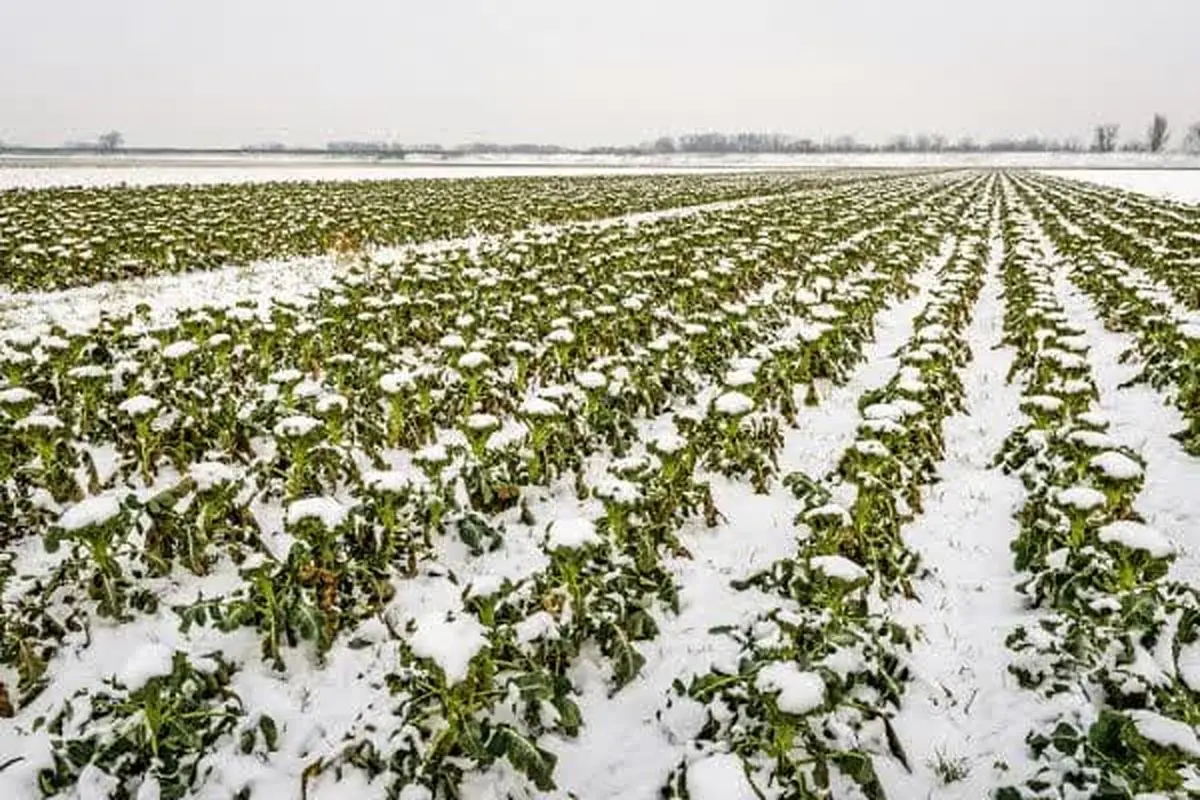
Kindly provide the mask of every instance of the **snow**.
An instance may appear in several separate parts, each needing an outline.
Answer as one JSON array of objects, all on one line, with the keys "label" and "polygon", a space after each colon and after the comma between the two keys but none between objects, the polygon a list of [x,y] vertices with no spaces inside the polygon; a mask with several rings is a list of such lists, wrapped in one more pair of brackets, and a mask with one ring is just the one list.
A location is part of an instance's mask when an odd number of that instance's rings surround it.
[{"label": "snow", "polygon": [[1142,476],[1141,466],[1135,461],[1122,453],[1114,451],[1108,451],[1092,457],[1089,461],[1089,466],[1111,480],[1118,481],[1132,481]]},{"label": "snow", "polygon": [[434,444],[418,450],[413,456],[413,460],[418,463],[425,463],[435,465],[444,464],[449,461],[449,455],[445,446],[441,444]]},{"label": "snow", "polygon": [[[842,506],[835,503],[829,503],[807,511],[804,515],[804,519],[810,519],[829,518],[837,520],[840,524],[849,525],[852,519],[848,511]],[[813,558],[814,562],[817,558],[827,559],[836,557],[828,557],[822,556]]]},{"label": "snow", "polygon": [[1184,754],[1195,757],[1200,757],[1200,742],[1193,728],[1182,722],[1174,720],[1147,709],[1133,709],[1126,712],[1133,721],[1138,733],[1150,741],[1167,748],[1176,748]]},{"label": "snow", "polygon": [[[911,772],[892,759],[876,759],[876,766],[888,797],[970,800],[992,796],[997,786],[1013,781],[1011,771],[1029,760],[1025,738],[1033,721],[1044,718],[1048,710],[1035,693],[1024,691],[1006,668],[1012,657],[1004,639],[1016,626],[1034,624],[1037,618],[1020,599],[1010,546],[1019,529],[1013,515],[1023,501],[1024,491],[1019,478],[992,467],[992,460],[1008,433],[1023,424],[1021,385],[1005,380],[1015,354],[1011,346],[997,347],[1003,338],[1003,303],[997,265],[1002,253],[997,250],[965,337],[975,359],[961,371],[967,413],[951,416],[944,422],[945,458],[938,466],[939,481],[923,493],[924,513],[901,531],[907,545],[917,551],[929,575],[914,586],[919,599],[897,603],[896,622],[923,631],[906,663],[914,677],[893,724],[907,752]],[[963,759],[971,771],[960,781],[945,786],[933,769],[939,756]]]},{"label": "snow", "polygon": [[378,492],[396,494],[402,493],[408,490],[413,484],[413,477],[407,473],[397,470],[388,470],[384,471],[365,471],[362,476],[364,485]]},{"label": "snow", "polygon": [[468,416],[465,423],[467,428],[473,431],[490,431],[499,428],[501,423],[498,417],[492,414],[476,413]]},{"label": "snow", "polygon": [[812,568],[830,578],[844,582],[851,583],[866,579],[868,575],[867,571],[851,560],[841,556],[834,555],[830,556],[813,556],[809,562]]},{"label": "snow", "polygon": [[98,767],[92,764],[87,764],[81,771],[75,789],[75,800],[108,800],[112,797],[119,786],[119,781],[106,773]]},{"label": "snow", "polygon": [[1022,399],[1022,404],[1029,407],[1052,413],[1061,409],[1064,404],[1062,399],[1048,395],[1030,395]]},{"label": "snow", "polygon": [[1143,550],[1156,558],[1163,558],[1172,554],[1174,549],[1168,540],[1159,532],[1144,524],[1128,520],[1118,520],[1102,527],[1098,532],[1098,538],[1103,542],[1114,542],[1134,550]]},{"label": "snow", "polygon": [[63,422],[55,416],[46,414],[31,414],[20,419],[15,423],[14,428],[18,430],[38,429],[45,430],[57,430],[64,427]]},{"label": "snow", "polygon": [[276,436],[287,438],[300,438],[305,436],[321,427],[321,421],[305,415],[293,415],[282,419],[277,423],[274,429]]},{"label": "snow", "polygon": [[38,400],[39,396],[35,393],[28,389],[23,387],[12,387],[0,391],[0,405],[16,405]]},{"label": "snow", "polygon": [[1186,171],[1197,164],[1197,159],[1174,154],[1010,153],[873,153],[765,154],[668,154],[634,155],[536,154],[448,156],[410,155],[401,160],[382,162],[369,156],[258,153],[153,155],[110,154],[36,155],[0,155],[0,189],[26,187],[183,184],[244,183],[272,181],[438,179],[493,177],[546,177],[576,175],[701,174],[719,170],[735,171],[831,168],[851,169],[1021,167],[1098,182],[1106,176],[1125,181],[1149,180],[1140,176],[1183,172],[1177,183],[1187,186]]},{"label": "snow", "polygon": [[576,380],[579,385],[585,389],[592,390],[602,389],[607,383],[607,377],[602,373],[594,371],[586,371],[576,375]]},{"label": "snow", "polygon": [[1059,504],[1080,511],[1090,511],[1104,506],[1106,501],[1105,495],[1100,491],[1084,486],[1075,486],[1059,490],[1056,494],[1056,499]]},{"label": "snow", "polygon": [[1064,280],[1060,285],[1066,310],[1073,326],[1083,331],[1094,358],[1093,378],[1100,393],[1099,407],[1087,415],[1079,415],[1079,421],[1105,428],[1112,439],[1135,450],[1145,462],[1145,480],[1137,501],[1137,509],[1147,524],[1159,531],[1178,548],[1178,556],[1172,567],[1172,578],[1188,581],[1200,581],[1200,493],[1191,487],[1200,486],[1200,460],[1188,455],[1171,434],[1186,427],[1182,415],[1161,393],[1146,384],[1126,385],[1141,369],[1140,363],[1124,361],[1121,356],[1133,346],[1133,336],[1107,330],[1098,316],[1095,306],[1076,288]]},{"label": "snow", "polygon": [[305,519],[316,519],[327,529],[332,530],[341,525],[345,520],[349,512],[348,508],[336,499],[328,497],[312,497],[294,501],[287,506],[286,519],[288,525],[296,525]]},{"label": "snow", "polygon": [[163,348],[162,353],[163,358],[170,360],[179,360],[197,351],[200,347],[195,342],[188,340],[180,340],[172,343]]},{"label": "snow", "polygon": [[134,800],[160,800],[161,794],[160,784],[154,775],[149,774],[144,776],[136,794]]},{"label": "snow", "polygon": [[740,758],[733,754],[719,753],[699,759],[688,766],[686,782],[690,800],[758,800],[759,796],[748,780]]},{"label": "snow", "polygon": [[651,441],[650,446],[656,452],[665,455],[670,455],[679,452],[688,446],[688,441],[676,433],[670,432],[666,432],[661,434]]},{"label": "snow", "polygon": [[738,417],[749,413],[754,407],[753,400],[742,393],[734,391],[722,394],[714,402],[714,407],[717,412],[726,416]]},{"label": "snow", "polygon": [[725,385],[731,388],[738,388],[754,384],[755,380],[755,376],[753,372],[748,370],[736,369],[738,370],[732,370],[726,374],[724,381]]},{"label": "snow", "polygon": [[379,382],[380,389],[386,394],[391,395],[399,393],[404,389],[412,386],[413,382],[413,378],[411,374],[407,372],[392,372],[384,374],[380,377]]},{"label": "snow", "polygon": [[1186,686],[1194,692],[1200,692],[1200,640],[1182,646],[1179,651],[1177,662],[1179,676]]},{"label": "snow", "polygon": [[207,491],[221,484],[232,482],[237,480],[240,474],[236,468],[222,463],[209,461],[195,463],[189,467],[188,474],[196,483],[198,491]]},{"label": "snow", "polygon": [[124,401],[118,406],[119,410],[131,416],[136,417],[145,415],[157,409],[160,404],[158,400],[143,394],[139,394]]},{"label": "snow", "polygon": [[597,532],[593,521],[581,518],[555,519],[550,523],[547,529],[547,544],[552,549],[578,549],[588,546],[600,545],[603,541]]},{"label": "snow", "polygon": [[58,527],[67,531],[83,530],[90,527],[103,525],[118,516],[122,510],[122,496],[116,492],[111,492],[87,498],[70,507],[58,520]]},{"label": "snow", "polygon": [[780,711],[790,714],[802,715],[821,707],[824,703],[825,684],[819,673],[800,670],[798,666],[791,662],[773,662],[760,670],[756,677],[755,688],[760,692],[776,694],[775,701]]},{"label": "snow", "polygon": [[130,692],[140,689],[152,678],[168,675],[172,670],[172,661],[175,650],[160,642],[149,642],[138,647],[130,656],[117,676],[117,680]]},{"label": "snow", "polygon": [[543,398],[537,397],[533,397],[525,400],[521,405],[519,410],[523,414],[530,417],[539,418],[551,418],[560,416],[562,412],[560,408],[552,402]]},{"label": "snow", "polygon": [[1137,192],[1151,196],[1191,203],[1200,203],[1200,171],[1194,169],[1081,169],[1077,170],[1044,170],[1045,174]]},{"label": "snow", "polygon": [[467,677],[471,660],[487,645],[486,630],[474,617],[463,615],[447,619],[445,615],[428,615],[417,619],[415,630],[407,642],[417,657],[430,659],[441,668],[449,685],[457,684]]},{"label": "snow", "polygon": [[478,369],[490,363],[491,359],[486,354],[476,351],[470,351],[460,356],[456,363],[460,369],[473,370]]},{"label": "snow", "polygon": [[551,638],[558,627],[554,619],[548,612],[540,611],[520,621],[515,627],[516,638],[519,643],[526,644],[546,638]]}]

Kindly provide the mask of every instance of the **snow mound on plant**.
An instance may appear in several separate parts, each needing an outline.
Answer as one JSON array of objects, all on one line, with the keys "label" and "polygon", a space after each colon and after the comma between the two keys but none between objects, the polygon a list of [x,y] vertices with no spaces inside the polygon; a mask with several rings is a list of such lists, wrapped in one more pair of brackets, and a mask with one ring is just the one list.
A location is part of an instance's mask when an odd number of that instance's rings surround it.
[{"label": "snow mound on plant", "polygon": [[708,756],[689,765],[687,772],[687,785],[689,797],[693,800],[757,800],[758,796],[747,778],[740,758],[733,754],[721,753]]},{"label": "snow mound on plant", "polygon": [[122,509],[120,495],[116,493],[108,493],[87,498],[68,509],[60,518],[57,526],[64,530],[73,531],[95,526],[103,525],[120,514]]},{"label": "snow mound on plant", "polygon": [[792,662],[775,662],[761,669],[756,678],[755,689],[765,693],[777,693],[776,703],[780,711],[791,714],[802,715],[821,707],[824,703],[825,685],[820,675],[814,672],[802,671]]},{"label": "snow mound on plant", "polygon": [[467,677],[471,660],[487,645],[484,627],[474,618],[465,616],[449,619],[439,613],[417,619],[415,631],[409,641],[409,645],[416,656],[429,659],[438,665],[445,675],[448,684],[458,684]]},{"label": "snow mound on plant", "polygon": [[293,526],[306,519],[317,519],[328,529],[336,528],[344,521],[348,513],[349,509],[334,498],[324,497],[313,497],[294,501],[287,507],[286,523]]},{"label": "snow mound on plant", "polygon": [[1142,469],[1136,461],[1121,453],[1114,451],[1107,451],[1097,455],[1090,459],[1089,466],[1111,479],[1117,481],[1128,481],[1136,479],[1142,475]]},{"label": "snow mound on plant", "polygon": [[1194,730],[1184,723],[1161,715],[1146,709],[1135,709],[1127,712],[1137,730],[1144,738],[1164,747],[1175,747],[1188,756],[1200,757],[1200,743]]},{"label": "snow mound on plant", "polygon": [[575,549],[590,545],[600,544],[601,540],[592,521],[584,518],[555,519],[548,527],[547,534],[548,546],[552,549],[562,548]]},{"label": "snow mound on plant", "polygon": [[1128,520],[1118,520],[1102,527],[1097,534],[1101,542],[1114,542],[1135,550],[1143,550],[1156,558],[1164,558],[1175,552],[1172,544],[1160,532],[1144,524]]},{"label": "snow mound on plant", "polygon": [[149,642],[138,647],[124,665],[117,676],[117,680],[130,691],[135,691],[143,687],[150,679],[171,674],[174,649],[160,642]]}]

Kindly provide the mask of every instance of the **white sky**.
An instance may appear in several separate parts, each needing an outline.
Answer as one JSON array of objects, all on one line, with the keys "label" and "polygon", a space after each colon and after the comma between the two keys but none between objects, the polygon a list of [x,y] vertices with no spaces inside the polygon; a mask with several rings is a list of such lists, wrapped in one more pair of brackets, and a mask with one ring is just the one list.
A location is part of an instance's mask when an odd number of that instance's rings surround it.
[{"label": "white sky", "polygon": [[606,0],[602,3],[568,0],[347,0],[318,4],[305,0],[0,0],[0,141],[51,145],[119,128],[130,145],[236,146],[276,139],[294,145],[321,145],[332,138],[383,139],[405,142],[528,141],[574,145],[635,143],[667,132],[762,130],[822,138],[848,132],[867,142],[925,130],[981,138],[1030,133],[1088,139],[1090,125],[1107,120],[1122,124],[1121,139],[1141,134],[1155,110],[1169,115],[1176,144],[1186,124],[1200,120],[1200,0],[735,0]]}]

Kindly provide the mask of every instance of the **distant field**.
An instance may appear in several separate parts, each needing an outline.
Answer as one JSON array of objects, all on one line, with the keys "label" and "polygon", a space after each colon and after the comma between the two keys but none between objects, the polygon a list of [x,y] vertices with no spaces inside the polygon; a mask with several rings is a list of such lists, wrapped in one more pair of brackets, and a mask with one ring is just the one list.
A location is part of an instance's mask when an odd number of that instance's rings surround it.
[{"label": "distant field", "polygon": [[868,154],[763,155],[686,155],[623,157],[561,156],[508,156],[435,159],[413,156],[406,160],[385,162],[349,157],[246,155],[147,157],[81,155],[66,157],[0,156],[0,188],[76,185],[145,185],[165,183],[229,183],[322,180],[336,181],[417,178],[442,178],[628,174],[699,173],[723,170],[901,169],[938,167],[945,168],[1116,169],[1146,170],[1200,168],[1200,158],[1175,155],[1156,157],[1133,154],[987,154],[983,153],[921,154],[872,153]]}]

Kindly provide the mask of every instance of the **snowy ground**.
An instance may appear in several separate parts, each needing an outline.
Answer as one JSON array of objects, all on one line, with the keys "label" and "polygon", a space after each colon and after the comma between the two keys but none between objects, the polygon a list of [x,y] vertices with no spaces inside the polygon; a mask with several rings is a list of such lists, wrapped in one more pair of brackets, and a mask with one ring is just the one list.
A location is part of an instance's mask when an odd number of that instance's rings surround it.
[{"label": "snowy ground", "polygon": [[1171,170],[1167,169],[1098,169],[1054,170],[1043,170],[1046,174],[1125,189],[1145,194],[1184,202],[1200,204],[1200,169]]}]

